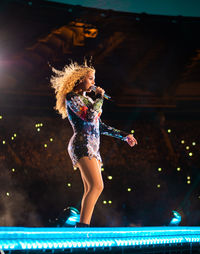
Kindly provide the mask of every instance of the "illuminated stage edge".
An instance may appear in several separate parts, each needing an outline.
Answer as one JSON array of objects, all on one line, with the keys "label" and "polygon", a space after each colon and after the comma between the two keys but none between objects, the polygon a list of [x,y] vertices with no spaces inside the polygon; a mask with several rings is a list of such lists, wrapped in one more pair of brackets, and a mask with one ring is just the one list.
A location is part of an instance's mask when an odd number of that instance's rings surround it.
[{"label": "illuminated stage edge", "polygon": [[76,228],[72,227],[62,228],[42,228],[8,227],[0,227],[0,248],[1,252],[8,253],[22,251],[30,252],[42,250],[45,251],[51,251],[62,250],[64,252],[68,252],[86,250],[92,250],[96,251],[101,250],[107,250],[111,251],[117,248],[130,249],[134,250],[143,248],[148,249],[148,248],[152,249],[160,248],[164,250],[170,247],[176,247],[190,249],[194,247],[200,249],[200,227],[188,227],[178,226],[176,227],[104,227]]}]

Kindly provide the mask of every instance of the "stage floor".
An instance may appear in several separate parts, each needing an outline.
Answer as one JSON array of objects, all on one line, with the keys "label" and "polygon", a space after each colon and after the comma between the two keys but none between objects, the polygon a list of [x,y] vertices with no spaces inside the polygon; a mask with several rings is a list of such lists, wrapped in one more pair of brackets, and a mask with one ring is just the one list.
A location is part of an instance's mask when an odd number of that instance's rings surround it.
[{"label": "stage floor", "polygon": [[44,252],[58,253],[59,249],[63,253],[68,253],[73,251],[81,253],[86,251],[109,252],[123,251],[123,253],[127,250],[131,251],[131,253],[142,251],[150,253],[160,252],[160,253],[174,250],[179,252],[189,251],[188,254],[195,250],[196,251],[200,250],[200,227],[191,227],[176,226],[172,227],[104,227],[76,228],[72,227],[60,228],[49,228],[17,227],[0,227],[0,249],[2,253],[9,253],[16,252],[20,253],[27,252],[37,253]]}]

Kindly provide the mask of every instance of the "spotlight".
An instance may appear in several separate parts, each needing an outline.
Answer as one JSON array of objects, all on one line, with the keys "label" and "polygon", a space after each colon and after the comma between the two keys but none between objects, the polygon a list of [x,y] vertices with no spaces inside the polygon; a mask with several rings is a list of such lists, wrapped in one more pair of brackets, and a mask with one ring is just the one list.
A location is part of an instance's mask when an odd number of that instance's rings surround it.
[{"label": "spotlight", "polygon": [[64,208],[64,209],[58,216],[55,220],[49,220],[50,225],[56,227],[66,227],[75,226],[78,221],[79,223],[80,218],[80,214],[78,210],[76,208],[72,207],[66,207],[68,208]]},{"label": "spotlight", "polygon": [[169,226],[178,226],[180,224],[181,220],[181,215],[176,211],[172,211],[174,217],[172,218],[169,224]]},{"label": "spotlight", "polygon": [[78,221],[79,223],[80,218],[80,214],[78,210],[77,209],[73,207],[69,207],[70,213],[70,215],[65,222],[66,223],[62,226],[66,226],[70,225],[74,226]]}]

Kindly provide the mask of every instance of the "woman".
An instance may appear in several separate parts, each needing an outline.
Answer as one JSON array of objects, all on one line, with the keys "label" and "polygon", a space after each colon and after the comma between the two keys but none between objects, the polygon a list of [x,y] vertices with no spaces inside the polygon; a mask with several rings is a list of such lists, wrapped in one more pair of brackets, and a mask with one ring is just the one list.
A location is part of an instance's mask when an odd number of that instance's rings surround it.
[{"label": "woman", "polygon": [[55,109],[61,114],[63,119],[68,117],[74,131],[74,134],[70,140],[68,146],[68,152],[72,161],[73,167],[79,168],[84,187],[84,192],[81,204],[80,218],[80,222],[76,224],[76,227],[89,227],[94,207],[104,187],[101,171],[102,161],[99,152],[100,134],[109,135],[127,142],[130,146],[134,146],[137,142],[133,135],[106,125],[100,119],[104,98],[103,96],[105,91],[101,87],[97,87],[95,93],[96,97],[94,101],[88,96],[85,94],[92,92],[91,88],[95,83],[95,69],[91,66],[87,66],[87,62],[83,65],[79,65],[76,63],[72,63],[69,65],[64,67],[63,71],[52,70],[57,74],[51,78],[51,82],[52,86],[55,90],[57,100]]}]

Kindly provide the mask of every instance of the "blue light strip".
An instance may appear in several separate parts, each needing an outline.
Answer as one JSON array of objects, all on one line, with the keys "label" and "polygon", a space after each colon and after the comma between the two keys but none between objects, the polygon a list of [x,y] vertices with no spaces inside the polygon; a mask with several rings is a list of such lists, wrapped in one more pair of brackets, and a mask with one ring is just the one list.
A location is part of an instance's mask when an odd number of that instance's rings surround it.
[{"label": "blue light strip", "polygon": [[200,243],[200,227],[130,227],[88,228],[33,228],[11,227],[0,227],[0,250],[22,250],[45,249],[56,249],[79,248],[94,248],[127,246],[128,247],[160,245],[172,244],[195,243]]}]

